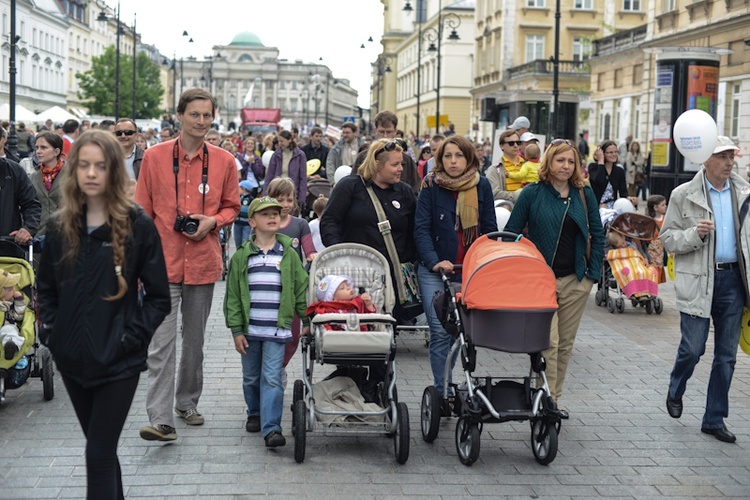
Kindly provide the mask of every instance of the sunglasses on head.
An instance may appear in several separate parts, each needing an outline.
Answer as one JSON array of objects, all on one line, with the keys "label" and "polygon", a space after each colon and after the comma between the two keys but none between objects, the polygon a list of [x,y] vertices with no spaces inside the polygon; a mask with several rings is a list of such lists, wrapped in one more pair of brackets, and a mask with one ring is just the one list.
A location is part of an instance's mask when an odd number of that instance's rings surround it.
[{"label": "sunglasses on head", "polygon": [[391,140],[393,141],[388,141],[380,150],[377,154],[379,154],[384,151],[388,152],[392,152],[396,150],[396,149],[399,145],[397,141],[395,140]]},{"label": "sunglasses on head", "polygon": [[518,146],[522,145],[522,141],[518,140],[519,141],[505,141],[501,144],[506,144],[510,146]]},{"label": "sunglasses on head", "polygon": [[560,146],[558,145],[566,144],[570,146],[573,146],[572,142],[566,139],[556,139],[552,141],[551,141],[550,145],[553,146]]},{"label": "sunglasses on head", "polygon": [[117,137],[124,135],[127,136],[131,136],[137,133],[137,131],[131,130],[119,130],[121,131],[116,131],[114,132]]}]

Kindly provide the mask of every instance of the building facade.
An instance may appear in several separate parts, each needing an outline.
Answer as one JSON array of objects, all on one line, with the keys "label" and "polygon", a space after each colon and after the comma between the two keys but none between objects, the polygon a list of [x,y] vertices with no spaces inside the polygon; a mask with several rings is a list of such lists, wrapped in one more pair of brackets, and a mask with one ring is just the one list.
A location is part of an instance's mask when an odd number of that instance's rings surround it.
[{"label": "building facade", "polygon": [[[17,42],[16,63],[16,104],[21,105],[36,113],[55,105],[66,107],[66,83],[68,52],[68,19],[55,0],[16,0],[16,34],[19,38]],[[0,0],[0,15],[2,32],[0,36],[0,56],[2,63],[0,70],[0,103],[9,102],[10,87],[9,81],[10,33],[10,0]]]},{"label": "building facade", "polygon": [[357,102],[358,93],[349,84],[348,80],[335,77],[329,68],[323,64],[306,63],[300,60],[292,61],[280,59],[278,48],[264,46],[259,38],[253,33],[246,32],[238,34],[228,45],[214,45],[212,55],[201,60],[193,57],[176,61],[175,95],[179,96],[183,89],[194,87],[208,88],[217,99],[221,123],[227,127],[240,125],[240,110],[244,107],[281,109],[282,119],[292,120],[301,130],[314,124],[340,126],[346,118],[359,117]]}]

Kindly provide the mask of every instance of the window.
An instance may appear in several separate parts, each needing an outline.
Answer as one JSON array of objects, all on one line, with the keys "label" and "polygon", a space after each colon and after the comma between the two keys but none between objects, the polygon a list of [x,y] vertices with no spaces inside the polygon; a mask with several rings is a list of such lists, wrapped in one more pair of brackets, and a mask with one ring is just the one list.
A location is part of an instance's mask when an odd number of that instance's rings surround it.
[{"label": "window", "polygon": [[593,10],[593,0],[574,0],[574,9],[581,10]]},{"label": "window", "polygon": [[597,91],[603,91],[604,89],[604,73],[598,73],[597,76]]},{"label": "window", "polygon": [[730,136],[736,138],[739,134],[740,101],[741,89],[741,84],[733,84],[732,87],[731,108],[730,131]]},{"label": "window", "polygon": [[[622,103],[620,100],[616,100],[614,105],[615,111],[613,136],[615,139],[620,137],[620,123],[622,111]],[[624,162],[624,159],[619,160]]]},{"label": "window", "polygon": [[676,0],[663,0],[663,8],[665,13],[670,12],[676,10]]},{"label": "window", "polygon": [[640,125],[641,115],[640,102],[640,98],[635,98],[634,103],[634,114],[633,112],[634,120],[633,128],[634,130],[634,137],[639,138],[640,136]]},{"label": "window", "polygon": [[643,81],[643,64],[641,63],[639,64],[635,64],[633,67],[633,76],[632,81],[633,85],[641,85]]},{"label": "window", "polygon": [[585,38],[579,37],[574,37],[573,42],[573,61],[581,61],[586,59],[590,56],[591,50],[591,44],[590,40]]},{"label": "window", "polygon": [[5,13],[3,13],[2,18],[2,34],[5,35],[8,31],[8,15]]},{"label": "window", "polygon": [[32,33],[32,46],[36,47],[37,45],[37,29],[35,28],[33,28]]},{"label": "window", "polygon": [[545,6],[545,0],[526,0],[527,7],[534,8],[544,8]]},{"label": "window", "polygon": [[623,0],[623,10],[626,11],[632,11],[636,12],[641,10],[641,0]]},{"label": "window", "polygon": [[543,59],[544,49],[544,35],[526,35],[526,62],[530,62],[539,59]]},{"label": "window", "polygon": [[745,44],[744,40],[737,40],[729,43],[729,49],[733,52],[728,55],[728,64],[731,65],[743,64],[745,55]]}]

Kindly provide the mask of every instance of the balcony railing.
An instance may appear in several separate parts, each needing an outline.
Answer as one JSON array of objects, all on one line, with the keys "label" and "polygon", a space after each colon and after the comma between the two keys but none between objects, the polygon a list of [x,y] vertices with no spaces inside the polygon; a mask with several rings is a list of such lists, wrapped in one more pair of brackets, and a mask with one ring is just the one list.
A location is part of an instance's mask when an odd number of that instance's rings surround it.
[{"label": "balcony railing", "polygon": [[592,56],[601,56],[633,48],[642,44],[646,37],[647,31],[647,26],[643,25],[626,31],[624,31],[593,41],[593,52]]},{"label": "balcony railing", "polygon": [[[544,75],[553,73],[554,66],[552,61],[544,59],[538,59],[528,63],[507,69],[507,79],[512,79],[532,75]],[[559,74],[581,74],[590,73],[590,65],[585,61],[559,60]]]}]

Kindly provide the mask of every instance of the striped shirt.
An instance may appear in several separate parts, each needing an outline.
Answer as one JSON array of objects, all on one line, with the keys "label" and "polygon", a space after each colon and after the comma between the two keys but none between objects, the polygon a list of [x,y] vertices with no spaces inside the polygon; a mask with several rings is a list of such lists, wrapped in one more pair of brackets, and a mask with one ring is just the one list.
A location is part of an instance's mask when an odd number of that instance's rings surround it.
[{"label": "striped shirt", "polygon": [[280,268],[284,249],[278,241],[275,246],[267,252],[261,252],[248,258],[248,284],[250,292],[249,331],[249,339],[258,341],[289,342],[292,338],[291,330],[281,328],[277,326],[282,287]]}]

